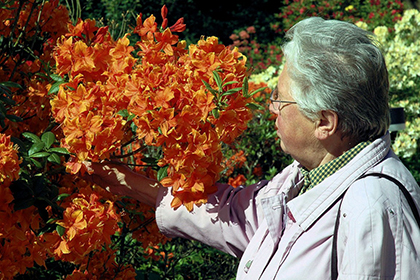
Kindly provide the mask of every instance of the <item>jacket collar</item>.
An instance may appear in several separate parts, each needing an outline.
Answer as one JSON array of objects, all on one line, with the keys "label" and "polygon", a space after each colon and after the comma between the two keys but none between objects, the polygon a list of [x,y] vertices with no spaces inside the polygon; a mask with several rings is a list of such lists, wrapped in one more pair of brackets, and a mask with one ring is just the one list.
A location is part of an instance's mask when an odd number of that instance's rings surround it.
[{"label": "jacket collar", "polygon": [[383,160],[388,153],[390,148],[390,138],[389,133],[384,136],[376,140],[364,149],[354,158],[342,168],[309,191],[289,201],[287,205],[297,223],[306,231],[347,189],[349,186],[368,170]]}]

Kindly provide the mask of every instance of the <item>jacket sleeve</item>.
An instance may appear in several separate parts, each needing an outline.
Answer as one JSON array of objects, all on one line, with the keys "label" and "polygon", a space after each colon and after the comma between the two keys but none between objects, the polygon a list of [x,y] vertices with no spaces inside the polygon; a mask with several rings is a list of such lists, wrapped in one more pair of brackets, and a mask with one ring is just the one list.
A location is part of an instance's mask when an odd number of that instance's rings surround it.
[{"label": "jacket sleeve", "polygon": [[210,195],[207,203],[195,208],[190,213],[183,205],[174,210],[170,205],[173,198],[171,194],[171,188],[166,188],[162,190],[158,199],[156,211],[156,221],[162,233],[169,237],[180,237],[197,240],[235,256],[240,257],[257,229],[261,219],[261,215],[256,202],[256,198],[260,189],[267,184],[266,180],[250,186],[234,188],[225,184],[218,184],[218,191]]},{"label": "jacket sleeve", "polygon": [[338,238],[338,261],[339,279],[418,279],[420,272],[420,230],[402,193],[396,185],[389,180],[371,177],[359,180],[351,186],[344,198],[341,210]]}]

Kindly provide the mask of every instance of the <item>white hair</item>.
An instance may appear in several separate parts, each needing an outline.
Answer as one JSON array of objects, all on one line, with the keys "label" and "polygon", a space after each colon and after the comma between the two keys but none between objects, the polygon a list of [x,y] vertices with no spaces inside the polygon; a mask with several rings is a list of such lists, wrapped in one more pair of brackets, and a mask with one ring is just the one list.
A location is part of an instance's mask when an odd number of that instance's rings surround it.
[{"label": "white hair", "polygon": [[339,129],[344,137],[346,136],[356,141],[362,141],[373,140],[384,135],[388,129],[390,121],[388,101],[389,83],[385,60],[374,39],[373,35],[351,23],[335,20],[324,20],[320,18],[312,17],[298,23],[289,30],[286,35],[287,42],[283,47],[289,74],[292,81],[291,94],[296,101],[302,113],[312,120],[316,120],[322,110],[331,110],[336,112],[339,118]]}]

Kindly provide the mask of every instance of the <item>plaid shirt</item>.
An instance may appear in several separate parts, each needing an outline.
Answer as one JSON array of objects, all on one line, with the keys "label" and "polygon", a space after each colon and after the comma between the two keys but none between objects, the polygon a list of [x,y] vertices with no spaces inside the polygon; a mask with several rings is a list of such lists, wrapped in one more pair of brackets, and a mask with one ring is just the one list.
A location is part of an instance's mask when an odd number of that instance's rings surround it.
[{"label": "plaid shirt", "polygon": [[301,172],[305,179],[304,184],[299,194],[300,195],[304,193],[320,183],[325,179],[337,171],[345,165],[355,157],[360,151],[372,142],[368,141],[366,142],[362,142],[357,145],[346,152],[337,158],[310,171],[305,168],[301,168]]}]

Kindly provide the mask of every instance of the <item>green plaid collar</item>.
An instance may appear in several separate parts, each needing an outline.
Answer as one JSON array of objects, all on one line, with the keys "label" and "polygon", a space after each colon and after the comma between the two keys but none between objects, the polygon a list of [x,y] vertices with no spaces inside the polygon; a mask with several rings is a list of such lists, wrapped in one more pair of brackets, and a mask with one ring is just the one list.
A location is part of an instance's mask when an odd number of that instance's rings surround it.
[{"label": "green plaid collar", "polygon": [[357,145],[346,152],[337,158],[310,171],[305,168],[301,168],[301,172],[305,179],[304,185],[300,191],[299,195],[300,195],[322,182],[325,179],[337,171],[345,165],[350,161],[363,149],[372,142],[368,141],[366,142],[362,142]]}]

